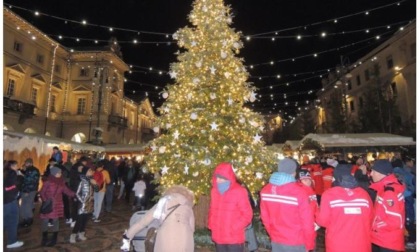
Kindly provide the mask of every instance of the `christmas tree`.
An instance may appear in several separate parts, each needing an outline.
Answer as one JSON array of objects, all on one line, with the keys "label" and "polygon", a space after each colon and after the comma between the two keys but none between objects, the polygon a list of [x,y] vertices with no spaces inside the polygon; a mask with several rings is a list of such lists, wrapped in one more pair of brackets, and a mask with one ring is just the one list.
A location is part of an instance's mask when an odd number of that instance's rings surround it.
[{"label": "christmas tree", "polygon": [[161,171],[158,181],[163,189],[175,184],[181,184],[191,189],[197,195],[208,195],[211,184],[211,179],[215,166],[222,162],[231,162],[239,179],[253,192],[259,191],[274,168],[275,158],[264,146],[261,133],[264,129],[264,120],[262,116],[243,106],[247,102],[254,102],[256,98],[255,88],[247,80],[249,76],[241,58],[236,57],[243,45],[240,40],[241,34],[228,26],[233,22],[230,8],[224,5],[223,0],[196,0],[193,4],[193,9],[188,18],[193,26],[180,29],[173,36],[183,50],[177,53],[179,62],[171,64],[169,74],[176,84],[168,85],[162,95],[166,100],[159,109],[161,116],[155,131],[162,130],[161,135],[151,143],[151,152],[145,160],[149,169],[153,172]]}]

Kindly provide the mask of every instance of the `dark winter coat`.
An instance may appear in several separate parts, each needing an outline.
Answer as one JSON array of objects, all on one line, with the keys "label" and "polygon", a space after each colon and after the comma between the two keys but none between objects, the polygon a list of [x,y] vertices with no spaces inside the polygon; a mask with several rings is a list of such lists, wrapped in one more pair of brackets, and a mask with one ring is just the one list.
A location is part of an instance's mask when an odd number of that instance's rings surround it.
[{"label": "dark winter coat", "polygon": [[80,183],[81,180],[80,177],[81,174],[78,172],[78,168],[79,166],[83,166],[84,167],[82,163],[81,162],[77,162],[76,164],[72,166],[69,177],[70,177],[69,181],[69,185],[70,189],[74,192],[76,192]]},{"label": "dark winter coat", "polygon": [[[139,170],[137,166],[133,165],[132,167],[125,167],[124,175],[123,176],[123,180],[126,186],[133,186],[135,182],[137,179],[139,172]],[[129,176],[130,174],[131,172],[131,176]]]},{"label": "dark winter coat", "polygon": [[52,198],[53,202],[53,211],[48,214],[40,214],[40,219],[55,219],[64,216],[64,210],[63,199],[62,195],[63,193],[70,197],[74,197],[75,193],[70,190],[65,184],[65,181],[61,177],[57,178],[51,175],[45,180],[42,188],[40,192],[41,199],[44,201]]},{"label": "dark winter coat", "polygon": [[15,170],[9,169],[10,170],[5,170],[3,174],[4,175],[3,182],[3,204],[6,204],[11,202],[17,199],[19,194],[19,191],[17,183],[18,183],[18,176]]},{"label": "dark winter coat", "polygon": [[29,166],[31,167],[27,167],[24,173],[23,181],[22,190],[23,193],[27,193],[35,191],[39,191],[38,190],[39,183],[40,175],[39,169],[33,166]]}]

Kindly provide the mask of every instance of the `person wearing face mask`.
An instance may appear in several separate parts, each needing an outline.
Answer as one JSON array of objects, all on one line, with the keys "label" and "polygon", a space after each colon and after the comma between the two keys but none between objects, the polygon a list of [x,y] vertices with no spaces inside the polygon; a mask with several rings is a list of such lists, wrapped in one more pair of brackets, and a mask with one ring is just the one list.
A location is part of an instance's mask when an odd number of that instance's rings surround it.
[{"label": "person wearing face mask", "polygon": [[216,167],[212,177],[212,183],[211,196],[208,220],[208,227],[211,231],[211,236],[215,244],[217,252],[223,251],[232,252],[243,252],[245,243],[245,228],[251,223],[253,214],[249,200],[247,190],[239,184],[236,180],[235,174],[233,170],[232,164],[225,162],[220,164]]}]

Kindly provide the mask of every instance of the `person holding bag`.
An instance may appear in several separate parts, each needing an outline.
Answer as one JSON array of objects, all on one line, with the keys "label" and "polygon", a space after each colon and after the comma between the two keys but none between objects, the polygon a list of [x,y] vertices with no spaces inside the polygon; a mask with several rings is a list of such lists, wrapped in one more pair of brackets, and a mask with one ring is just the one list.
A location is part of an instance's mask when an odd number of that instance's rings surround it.
[{"label": "person holding bag", "polygon": [[[195,221],[193,211],[192,211],[194,195],[190,190],[183,186],[179,185],[175,185],[166,190],[159,202],[155,205],[136,223],[127,230],[123,236],[123,244],[121,247],[121,251],[129,251],[130,247],[130,242],[137,233],[146,228],[156,219],[160,224],[156,230],[156,235],[153,250],[155,252],[165,252],[169,251],[176,252],[194,252],[194,236],[193,238]],[[149,240],[154,236],[150,229],[148,236]],[[146,244],[148,239],[146,237]]]},{"label": "person holding bag", "polygon": [[[40,212],[41,223],[42,237],[42,246],[47,246],[51,247],[56,245],[59,228],[59,223],[58,219],[64,216],[64,207],[62,197],[63,193],[70,197],[74,197],[75,193],[70,190],[65,184],[64,179],[60,176],[62,176],[62,172],[60,168],[54,166],[50,168],[50,175],[46,179],[40,192],[40,195],[43,202]],[[52,239],[48,241],[48,223],[50,218],[52,220],[53,228],[52,226],[53,234]]]}]

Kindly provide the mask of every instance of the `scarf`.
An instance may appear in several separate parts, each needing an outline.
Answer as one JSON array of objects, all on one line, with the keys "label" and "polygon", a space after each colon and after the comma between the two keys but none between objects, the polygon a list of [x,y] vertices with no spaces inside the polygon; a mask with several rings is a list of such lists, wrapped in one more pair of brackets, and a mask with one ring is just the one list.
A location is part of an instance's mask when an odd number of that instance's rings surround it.
[{"label": "scarf", "polygon": [[292,182],[294,182],[296,181],[295,177],[291,174],[289,174],[281,172],[274,172],[271,176],[269,180],[269,183],[273,184],[277,186],[278,186]]}]

